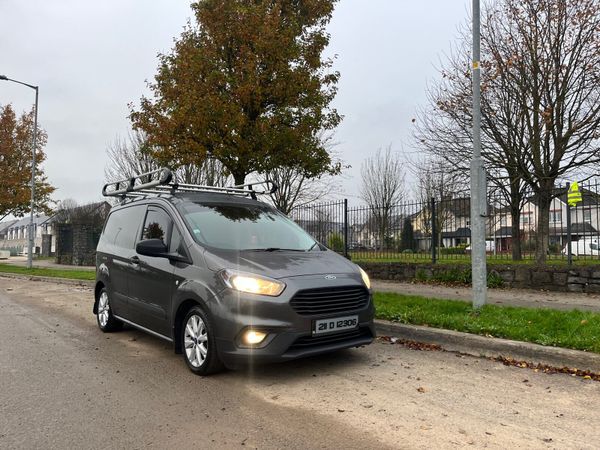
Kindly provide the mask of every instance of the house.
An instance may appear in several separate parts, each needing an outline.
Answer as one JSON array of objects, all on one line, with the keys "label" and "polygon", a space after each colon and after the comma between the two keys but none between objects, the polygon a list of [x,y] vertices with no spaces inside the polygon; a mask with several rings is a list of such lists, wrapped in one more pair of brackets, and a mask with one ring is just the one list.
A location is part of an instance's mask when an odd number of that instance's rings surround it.
[{"label": "house", "polygon": [[1,222],[0,225],[0,244],[4,239],[5,241],[8,231],[8,229],[18,220],[9,220],[11,221]]},{"label": "house", "polygon": [[[457,198],[448,198],[435,202],[435,224],[439,242],[442,247],[453,247],[469,244],[471,239],[470,218],[470,197],[459,197]],[[419,250],[425,250],[431,249],[432,218],[432,210],[429,204],[413,216],[413,227]]]},{"label": "house", "polygon": [[[54,255],[57,247],[57,229],[60,224],[66,223],[77,224],[84,223],[92,225],[96,229],[101,230],[105,219],[110,211],[110,204],[106,202],[99,202],[60,210],[51,215],[40,215],[34,216],[34,253],[46,256]],[[13,221],[8,225],[0,228],[0,249],[11,249],[13,253],[26,254],[28,250],[28,232],[31,218],[27,216],[21,219]],[[95,247],[95,243],[91,244]]]},{"label": "house", "polygon": [[[19,253],[27,253],[28,248],[30,217],[28,216],[21,219],[14,221],[6,228],[0,241],[0,249],[10,249],[14,252]],[[34,235],[34,253],[40,253],[42,244],[43,235],[47,235],[52,233],[52,224],[50,221],[51,217],[46,215],[38,215],[33,217]]]},{"label": "house", "polygon": [[[582,202],[575,207],[570,208],[571,235],[573,242],[585,237],[598,237],[600,228],[600,195],[586,189],[580,189],[582,196]],[[566,245],[568,232],[567,221],[567,190],[557,188],[555,192],[556,197],[551,201],[549,221],[549,245],[562,248]],[[500,251],[510,251],[512,243],[512,218],[508,207],[497,209],[491,217],[488,229],[488,237],[496,242],[496,248]],[[535,196],[529,196],[521,209],[519,222],[520,238],[523,243],[533,246],[535,241],[535,234],[538,228],[539,214],[538,202]]]}]

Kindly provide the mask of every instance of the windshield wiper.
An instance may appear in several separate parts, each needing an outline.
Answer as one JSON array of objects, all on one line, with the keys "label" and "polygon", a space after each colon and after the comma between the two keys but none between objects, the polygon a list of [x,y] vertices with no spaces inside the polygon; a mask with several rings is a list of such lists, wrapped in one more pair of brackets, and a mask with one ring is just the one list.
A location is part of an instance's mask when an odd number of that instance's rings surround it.
[{"label": "windshield wiper", "polygon": [[283,248],[275,247],[270,247],[266,248],[255,248],[243,249],[239,251],[248,251],[265,252],[286,251],[304,252],[306,250],[298,249]]},{"label": "windshield wiper", "polygon": [[319,245],[318,244],[318,243],[316,240],[315,243],[306,251],[310,251],[315,248],[315,246]]}]

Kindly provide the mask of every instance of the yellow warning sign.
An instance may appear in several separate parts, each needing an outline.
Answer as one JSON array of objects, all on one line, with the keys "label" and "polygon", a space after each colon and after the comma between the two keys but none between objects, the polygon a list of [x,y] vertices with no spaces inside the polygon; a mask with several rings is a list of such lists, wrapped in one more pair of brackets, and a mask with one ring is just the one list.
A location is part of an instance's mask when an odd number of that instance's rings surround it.
[{"label": "yellow warning sign", "polygon": [[570,186],[568,192],[567,201],[569,205],[570,206],[575,207],[578,203],[582,201],[582,195],[579,189],[578,183],[575,180]]}]

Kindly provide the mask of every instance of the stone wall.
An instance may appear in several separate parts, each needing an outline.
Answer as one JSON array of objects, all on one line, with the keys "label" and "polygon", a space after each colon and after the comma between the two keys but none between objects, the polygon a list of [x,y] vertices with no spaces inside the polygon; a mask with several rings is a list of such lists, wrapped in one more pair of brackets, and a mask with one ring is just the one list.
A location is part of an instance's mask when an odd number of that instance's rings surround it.
[{"label": "stone wall", "polygon": [[41,252],[41,256],[43,257],[47,257],[51,256],[52,252],[52,235],[50,234],[42,234]]},{"label": "stone wall", "polygon": [[101,231],[101,227],[91,224],[56,224],[57,234],[56,257],[56,263],[80,266],[91,266],[95,265],[96,248]]},{"label": "stone wall", "polygon": [[[543,289],[551,291],[560,291],[594,293],[600,293],[600,267],[547,267],[541,268],[522,265],[487,265],[488,273],[494,272],[502,278],[504,287],[520,288]],[[470,270],[470,265],[459,264],[453,265],[447,265],[396,263],[359,263],[372,279],[403,281],[415,281],[418,273],[427,278],[431,278],[438,273],[462,270]]]}]

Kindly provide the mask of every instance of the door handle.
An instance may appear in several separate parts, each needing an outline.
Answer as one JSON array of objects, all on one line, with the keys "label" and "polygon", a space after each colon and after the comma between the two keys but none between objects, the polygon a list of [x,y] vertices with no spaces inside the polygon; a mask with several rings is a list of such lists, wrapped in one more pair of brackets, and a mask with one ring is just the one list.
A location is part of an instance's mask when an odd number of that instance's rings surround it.
[{"label": "door handle", "polygon": [[140,262],[140,258],[138,256],[134,256],[130,258],[130,262],[135,265],[138,265]]}]

